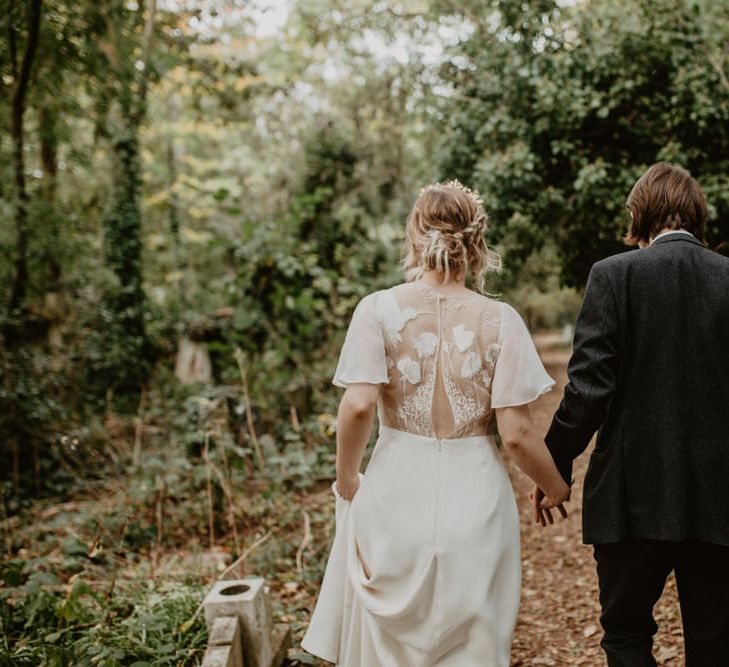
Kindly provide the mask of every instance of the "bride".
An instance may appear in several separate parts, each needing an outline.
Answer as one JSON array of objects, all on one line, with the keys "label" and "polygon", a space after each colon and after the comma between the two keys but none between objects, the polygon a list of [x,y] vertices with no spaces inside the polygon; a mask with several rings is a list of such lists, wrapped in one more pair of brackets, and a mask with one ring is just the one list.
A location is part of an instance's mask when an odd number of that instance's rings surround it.
[{"label": "bride", "polygon": [[[518,512],[510,482],[492,433],[494,417],[506,451],[546,494],[539,507],[561,509],[570,494],[530,416],[528,405],[552,387],[523,320],[511,306],[466,288],[465,279],[470,270],[478,286],[486,269],[498,269],[500,258],[485,245],[486,214],[479,196],[456,181],[423,188],[406,223],[406,282],[365,295],[355,307],[332,383],[346,389],[340,404],[337,423],[337,478],[332,487],[336,505],[336,531],[317,603],[301,646],[308,652],[344,667],[507,667],[520,596],[520,546]],[[358,473],[376,411],[379,419],[378,437],[365,474]]]}]

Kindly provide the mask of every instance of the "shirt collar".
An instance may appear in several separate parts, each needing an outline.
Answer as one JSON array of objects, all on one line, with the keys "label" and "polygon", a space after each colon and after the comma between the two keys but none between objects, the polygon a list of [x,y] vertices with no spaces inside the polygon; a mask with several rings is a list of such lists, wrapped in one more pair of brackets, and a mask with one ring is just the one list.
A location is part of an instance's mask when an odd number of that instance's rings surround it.
[{"label": "shirt collar", "polygon": [[696,237],[692,234],[686,230],[668,230],[657,235],[650,241],[649,246],[653,244],[656,240],[670,234],[685,234],[694,238]]}]

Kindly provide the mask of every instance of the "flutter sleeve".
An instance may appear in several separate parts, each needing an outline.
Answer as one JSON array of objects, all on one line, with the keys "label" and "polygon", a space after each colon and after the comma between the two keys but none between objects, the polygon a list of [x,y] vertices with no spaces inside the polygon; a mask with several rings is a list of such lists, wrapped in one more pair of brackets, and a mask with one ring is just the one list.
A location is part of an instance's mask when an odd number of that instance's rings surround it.
[{"label": "flutter sleeve", "polygon": [[501,317],[499,341],[500,349],[495,365],[492,386],[492,408],[500,408],[528,404],[551,389],[555,382],[547,373],[542,363],[525,322],[514,308],[504,302],[501,307]]},{"label": "flutter sleeve", "polygon": [[366,383],[379,384],[388,382],[388,375],[383,334],[376,304],[376,293],[371,293],[362,298],[358,303],[353,313],[340,354],[338,364],[332,382],[336,386],[344,388],[351,383]]}]

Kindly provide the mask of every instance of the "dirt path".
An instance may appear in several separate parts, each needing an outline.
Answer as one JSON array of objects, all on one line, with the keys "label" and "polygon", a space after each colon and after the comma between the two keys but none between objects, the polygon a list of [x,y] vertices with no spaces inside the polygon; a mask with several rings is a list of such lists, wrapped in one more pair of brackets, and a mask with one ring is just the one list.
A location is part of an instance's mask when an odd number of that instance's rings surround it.
[{"label": "dirt path", "polygon": [[[599,645],[600,637],[598,591],[592,549],[581,543],[581,514],[582,482],[588,459],[587,452],[575,463],[574,474],[576,481],[569,509],[571,517],[545,529],[533,523],[527,495],[531,487],[528,479],[509,463],[522,517],[523,588],[520,614],[513,645],[512,667],[529,667],[541,665],[578,665],[597,667],[606,664]],[[656,607],[656,619],[660,627],[655,644],[655,653],[659,666],[678,667],[683,664],[682,631],[674,581],[672,577],[663,597]],[[559,339],[552,337],[538,337],[536,341],[548,372],[557,380],[557,386],[537,402],[533,412],[540,427],[545,431],[560,401],[566,381],[566,364],[570,352],[555,346]]]}]

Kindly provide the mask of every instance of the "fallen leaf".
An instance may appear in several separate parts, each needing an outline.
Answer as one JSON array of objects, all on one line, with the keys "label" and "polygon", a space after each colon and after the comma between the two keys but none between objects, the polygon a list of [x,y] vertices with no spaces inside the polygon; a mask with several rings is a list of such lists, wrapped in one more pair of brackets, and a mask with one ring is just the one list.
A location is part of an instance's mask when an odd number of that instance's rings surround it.
[{"label": "fallen leaf", "polygon": [[598,629],[596,625],[589,625],[583,630],[583,635],[585,638],[589,638],[597,633]]}]

